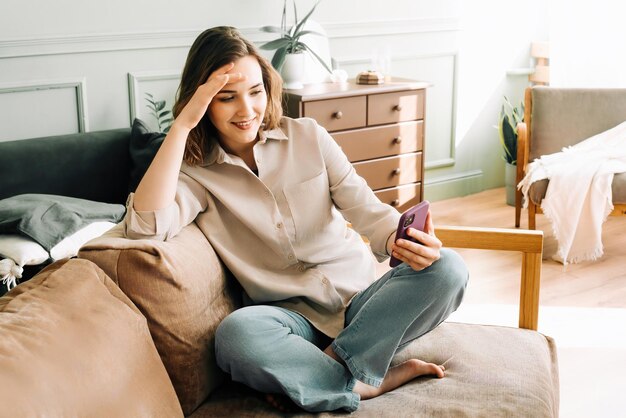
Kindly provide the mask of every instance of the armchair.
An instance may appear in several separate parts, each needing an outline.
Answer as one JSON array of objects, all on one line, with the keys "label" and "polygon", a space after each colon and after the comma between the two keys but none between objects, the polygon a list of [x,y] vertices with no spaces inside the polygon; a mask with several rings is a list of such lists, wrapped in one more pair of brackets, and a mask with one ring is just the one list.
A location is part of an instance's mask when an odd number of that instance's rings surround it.
[{"label": "armchair", "polygon": [[[626,120],[626,89],[568,88],[542,87],[537,86],[527,88],[525,92],[525,109],[524,122],[518,124],[517,185],[524,178],[528,163],[541,156],[558,152],[564,147],[573,145],[594,135],[607,130]],[[528,229],[536,229],[536,214],[541,212],[541,202],[545,196],[549,179],[534,182],[529,189],[528,214]],[[611,215],[626,215],[626,173],[615,174],[612,186],[612,193],[614,209]],[[515,200],[515,228],[520,226],[523,193],[517,189]]]}]

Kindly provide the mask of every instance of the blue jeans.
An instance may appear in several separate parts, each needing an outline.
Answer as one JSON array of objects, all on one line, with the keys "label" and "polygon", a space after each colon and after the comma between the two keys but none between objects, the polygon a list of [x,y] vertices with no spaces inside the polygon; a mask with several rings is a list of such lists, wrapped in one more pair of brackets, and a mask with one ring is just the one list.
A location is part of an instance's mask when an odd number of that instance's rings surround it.
[{"label": "blue jeans", "polygon": [[[330,411],[340,409],[354,412],[358,407],[361,397],[352,391],[356,380],[376,387],[380,387],[394,355],[412,341],[433,329],[447,318],[460,305],[468,279],[468,271],[462,259],[456,252],[443,248],[440,260],[418,273],[405,264],[399,265],[354,297],[346,312],[345,327],[334,341],[316,329],[300,314],[283,308],[263,305],[249,306],[237,310],[225,318],[217,329],[215,345],[218,365],[235,380],[261,392],[286,394],[296,404],[310,412]],[[335,353],[344,360],[346,367],[322,352],[331,342]]]}]

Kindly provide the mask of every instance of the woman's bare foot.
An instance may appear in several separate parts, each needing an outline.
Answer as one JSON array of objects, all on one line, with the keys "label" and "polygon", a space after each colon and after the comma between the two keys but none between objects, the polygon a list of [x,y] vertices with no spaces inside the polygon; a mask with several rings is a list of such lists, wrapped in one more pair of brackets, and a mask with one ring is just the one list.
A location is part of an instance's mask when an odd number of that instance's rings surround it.
[{"label": "woman's bare foot", "polygon": [[281,412],[286,413],[291,413],[296,412],[300,410],[296,404],[288,397],[286,395],[274,394],[266,394],[265,397],[268,403]]},{"label": "woman's bare foot", "polygon": [[[381,386],[377,388],[366,384],[357,380],[355,385],[353,391],[359,394],[363,400],[373,398],[396,388],[419,376],[426,375],[433,375],[442,378],[445,376],[445,366],[432,363],[428,363],[418,359],[410,359],[389,369],[385,377]],[[344,362],[334,351],[330,344],[323,352],[341,364],[345,366]]]},{"label": "woman's bare foot", "polygon": [[445,376],[445,367],[442,365],[437,365],[433,363],[428,363],[418,359],[410,359],[389,369],[385,377],[381,386],[377,388],[366,384],[357,380],[353,390],[360,395],[362,400],[369,399],[381,395],[398,387],[410,381],[419,376],[426,375],[433,375],[441,379]]}]

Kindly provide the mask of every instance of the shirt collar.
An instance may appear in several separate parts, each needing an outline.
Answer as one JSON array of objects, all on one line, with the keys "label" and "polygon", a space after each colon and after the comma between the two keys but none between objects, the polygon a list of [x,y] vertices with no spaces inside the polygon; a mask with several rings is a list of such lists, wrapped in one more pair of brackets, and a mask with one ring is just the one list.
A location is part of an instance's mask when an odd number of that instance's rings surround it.
[{"label": "shirt collar", "polygon": [[[232,163],[232,159],[224,150],[216,139],[212,141],[213,145],[212,149],[205,156],[200,166],[207,166],[212,164]],[[283,140],[288,140],[288,138],[280,128],[276,128],[269,130],[263,130],[259,131],[259,139],[258,143],[265,144],[268,139]]]}]

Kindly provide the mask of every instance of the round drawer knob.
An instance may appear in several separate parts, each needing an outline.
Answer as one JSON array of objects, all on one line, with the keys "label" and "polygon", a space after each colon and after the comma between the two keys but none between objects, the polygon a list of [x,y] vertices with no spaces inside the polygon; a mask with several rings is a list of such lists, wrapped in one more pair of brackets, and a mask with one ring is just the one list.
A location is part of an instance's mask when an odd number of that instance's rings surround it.
[{"label": "round drawer knob", "polygon": [[401,170],[400,168],[396,168],[392,171],[392,175],[397,176],[399,176],[401,174]]},{"label": "round drawer knob", "polygon": [[402,137],[400,136],[393,138],[393,143],[396,144],[400,144],[402,141]]},{"label": "round drawer knob", "polygon": [[395,105],[393,108],[394,111],[400,112],[402,110],[402,106],[398,104],[399,105]]},{"label": "round drawer knob", "polygon": [[335,119],[341,119],[343,115],[344,114],[340,111],[337,111],[332,114],[332,117]]},{"label": "round drawer knob", "polygon": [[397,207],[401,204],[400,203],[399,199],[396,199],[389,203],[393,207]]}]

